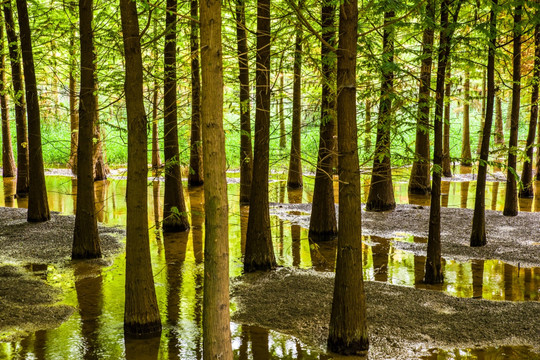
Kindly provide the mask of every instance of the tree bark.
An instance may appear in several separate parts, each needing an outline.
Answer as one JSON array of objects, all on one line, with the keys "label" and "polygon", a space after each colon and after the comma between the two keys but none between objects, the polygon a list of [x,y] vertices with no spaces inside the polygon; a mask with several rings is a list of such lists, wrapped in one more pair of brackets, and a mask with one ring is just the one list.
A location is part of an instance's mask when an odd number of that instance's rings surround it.
[{"label": "tree bark", "polygon": [[[79,132],[79,116],[77,106],[76,79],[75,78],[76,65],[75,56],[75,28],[73,27],[70,37],[70,48],[69,71],[69,103],[71,140],[70,143],[70,156],[68,165],[71,169],[73,174],[77,175],[77,157]],[[75,13],[74,6],[71,4],[70,10]]]},{"label": "tree bark", "polygon": [[484,71],[483,76],[483,78],[481,94],[482,105],[481,110],[481,121],[479,133],[477,149],[476,150],[476,154],[480,154],[481,149],[482,137],[484,125],[484,121],[486,112],[486,89],[487,77],[487,73],[488,72]]},{"label": "tree bark", "polygon": [[496,89],[496,93],[495,120],[495,132],[494,143],[499,146],[502,146],[504,143],[504,129],[502,111],[502,103],[500,94],[500,90]]},{"label": "tree bark", "polygon": [[154,285],[149,246],[147,196],[147,121],[143,100],[143,71],[137,10],[136,3],[130,0],[120,0],[120,6],[125,59],[125,84],[126,104],[128,123],[128,166],[130,170],[128,174],[127,186],[126,267],[124,331],[127,337],[159,337],[161,332],[161,323]]},{"label": "tree bark", "polygon": [[0,100],[2,132],[2,163],[3,177],[12,177],[16,176],[16,168],[13,154],[12,143],[9,119],[9,111],[7,101],[6,91],[5,58],[4,53],[5,48],[2,19],[0,14]]},{"label": "tree bark", "polygon": [[339,30],[339,44],[337,52],[337,95],[338,147],[339,154],[338,171],[340,180],[339,187],[339,233],[337,249],[337,260],[331,316],[329,325],[328,350],[335,353],[347,355],[366,355],[369,345],[367,331],[365,298],[362,265],[361,220],[361,189],[359,168],[356,114],[356,62],[358,29],[358,0],[351,0],[340,5]]},{"label": "tree bark", "polygon": [[230,328],[229,299],[228,201],[227,196],[225,138],[223,127],[223,71],[221,26],[215,26],[222,23],[221,16],[221,1],[217,0],[201,1],[201,49],[202,71],[202,103],[201,110],[203,130],[202,136],[204,152],[204,173],[205,223],[204,271],[203,320],[203,351],[205,359],[233,359]]},{"label": "tree bark", "polygon": [[372,112],[371,108],[372,104],[370,99],[366,99],[365,104],[365,127],[364,148],[364,152],[367,154],[371,153],[370,152],[372,143],[371,142],[372,116]]},{"label": "tree bark", "polygon": [[166,25],[168,31],[165,36],[164,63],[164,134],[165,180],[164,209],[163,222],[163,231],[168,232],[172,232],[185,231],[189,229],[189,225],[183,191],[181,173],[179,161],[179,153],[177,119],[177,99],[176,94],[177,90],[176,63],[176,46],[177,0],[167,0]]},{"label": "tree bark", "polygon": [[394,62],[394,47],[395,29],[391,22],[394,20],[395,14],[393,10],[385,12],[384,17],[383,50],[382,60],[381,93],[379,112],[379,116],[377,124],[377,135],[372,174],[368,198],[366,204],[366,211],[385,211],[394,209],[396,205],[394,195],[392,181],[390,151],[390,134],[392,122],[391,114],[392,112],[392,101],[394,89],[393,81],[394,77],[392,66]]},{"label": "tree bark", "polygon": [[40,113],[31,39],[30,27],[26,0],[17,0],[17,5],[21,44],[21,50],[23,62],[24,75],[26,91],[28,119],[28,149],[30,162],[29,171],[29,181],[28,204],[27,220],[30,222],[40,222],[50,220],[50,215],[45,180],[41,138],[40,119]]},{"label": "tree bark", "polygon": [[489,30],[490,44],[488,50],[487,79],[487,98],[485,123],[483,129],[482,143],[481,147],[477,181],[475,203],[470,241],[470,246],[482,246],[487,243],[485,227],[485,193],[487,169],[487,163],[489,155],[489,146],[493,116],[493,112],[495,91],[495,50],[497,46],[496,11],[498,4],[498,0],[492,0],[492,4],[490,16],[490,26]]},{"label": "tree bark", "polygon": [[[159,71],[157,68],[159,59],[159,55],[157,43],[156,41],[153,48],[154,56],[154,68],[152,69],[154,73],[154,83],[153,87],[152,108],[152,149],[151,147],[152,155],[152,169],[156,170],[162,167],[162,162],[161,162],[159,141],[158,120],[158,104],[159,88],[158,75]],[[158,16],[154,15],[154,30],[157,34],[158,28]]]},{"label": "tree bark", "polygon": [[430,150],[429,133],[430,123],[429,119],[430,107],[430,97],[431,77],[433,57],[434,31],[433,25],[435,22],[435,5],[433,0],[428,0],[426,4],[425,15],[426,13],[426,26],[423,33],[423,44],[418,103],[418,114],[416,130],[415,153],[415,159],[412,166],[411,174],[408,188],[408,192],[412,194],[425,195],[431,191],[430,176]]},{"label": "tree bark", "polygon": [[257,29],[256,80],[256,108],[253,176],[250,197],[250,205],[244,262],[244,272],[251,272],[259,270],[270,270],[276,268],[276,263],[272,241],[270,225],[268,189],[270,117],[270,98],[271,94],[270,83],[270,0],[257,0]]},{"label": "tree bark", "polygon": [[280,149],[286,149],[286,129],[285,125],[284,106],[284,99],[285,95],[284,90],[284,77],[282,72],[280,70],[280,84],[278,104],[278,110],[280,126]]},{"label": "tree bark", "polygon": [[520,105],[521,81],[521,44],[522,26],[521,22],[522,14],[522,2],[518,1],[515,8],[514,15],[514,30],[513,50],[512,105],[509,148],[507,166],[507,174],[505,198],[505,203],[503,213],[504,216],[517,216],[518,212],[517,181],[518,176],[516,171],[517,161],[518,130]]},{"label": "tree bark", "polygon": [[17,143],[17,174],[16,197],[27,197],[29,189],[29,160],[28,137],[25,100],[20,55],[18,45],[19,40],[15,30],[15,24],[13,18],[12,4],[11,0],[6,0],[3,5],[7,39],[12,72],[11,76],[13,85],[14,96]]},{"label": "tree bark", "polygon": [[93,0],[79,0],[81,63],[81,71],[78,143],[77,170],[78,188],[77,186],[76,212],[72,252],[72,259],[101,258],[101,251],[94,202],[94,180],[92,155],[93,151],[93,131],[96,107],[94,94],[95,84],[94,50],[92,25],[93,17]]},{"label": "tree bark", "polygon": [[472,157],[470,143],[470,73],[468,67],[465,71],[464,96],[463,120],[462,131],[462,135],[461,164],[466,166],[470,166]]},{"label": "tree bark", "polygon": [[450,120],[451,98],[450,100],[451,92],[451,67],[450,60],[448,60],[448,65],[446,69],[447,71],[446,76],[445,95],[444,112],[443,135],[443,146],[442,169],[444,177],[452,177],[451,165],[450,158],[450,141],[449,143],[450,135]]}]

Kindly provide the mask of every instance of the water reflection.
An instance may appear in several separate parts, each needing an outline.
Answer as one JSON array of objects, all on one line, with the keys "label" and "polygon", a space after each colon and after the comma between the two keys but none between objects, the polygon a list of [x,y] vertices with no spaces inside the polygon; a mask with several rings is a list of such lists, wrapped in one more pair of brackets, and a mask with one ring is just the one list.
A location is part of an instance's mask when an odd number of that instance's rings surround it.
[{"label": "water reflection", "polygon": [[441,350],[437,349],[431,350],[432,355],[423,357],[421,358],[425,360],[460,360],[464,359],[499,360],[528,359],[531,360],[536,359],[536,360],[540,359],[540,355],[536,353],[533,353],[529,347],[519,346],[504,346],[500,347],[492,347],[485,349],[469,349]]}]

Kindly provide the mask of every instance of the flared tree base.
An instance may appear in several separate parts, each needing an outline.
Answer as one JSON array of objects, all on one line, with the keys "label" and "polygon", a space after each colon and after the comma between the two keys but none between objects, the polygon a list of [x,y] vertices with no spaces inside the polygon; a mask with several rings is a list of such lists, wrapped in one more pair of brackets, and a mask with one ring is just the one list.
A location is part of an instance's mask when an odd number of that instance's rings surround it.
[{"label": "flared tree base", "polygon": [[380,212],[394,210],[396,206],[395,202],[390,203],[379,200],[376,201],[366,202],[366,211]]},{"label": "flared tree base", "polygon": [[275,259],[265,258],[266,259],[261,259],[249,261],[244,260],[244,273],[247,273],[261,271],[270,271],[276,269],[277,265]]},{"label": "flared tree base", "polygon": [[303,183],[295,182],[288,182],[287,185],[289,189],[299,189],[303,188]]},{"label": "flared tree base", "polygon": [[351,341],[345,341],[344,339],[340,338],[329,337],[327,344],[328,351],[337,354],[351,356],[349,355],[362,356],[367,356],[369,347],[369,341],[367,337],[363,337],[357,340]]},{"label": "flared tree base", "polygon": [[481,247],[486,245],[487,243],[486,237],[484,233],[483,237],[481,234],[474,234],[474,232],[471,236],[470,241],[470,246],[473,247]]},{"label": "flared tree base", "polygon": [[431,188],[430,186],[426,186],[419,184],[410,184],[408,188],[408,193],[414,195],[421,195],[419,196],[429,195],[431,192]]},{"label": "flared tree base", "polygon": [[519,213],[517,209],[504,209],[503,214],[505,216],[517,216],[518,214]]},{"label": "flared tree base", "polygon": [[427,262],[426,265],[425,270],[424,283],[429,284],[439,284],[443,283],[444,279],[444,276],[442,270],[442,266],[439,264],[438,266],[434,266],[429,262]]},{"label": "flared tree base", "polygon": [[204,183],[204,181],[199,179],[188,179],[188,186],[189,188],[198,187],[202,186]]},{"label": "flared tree base", "polygon": [[331,241],[337,238],[338,234],[336,230],[330,231],[319,231],[309,230],[309,234],[308,235],[309,239],[316,243],[322,242],[326,242]]},{"label": "flared tree base", "polygon": [[96,251],[78,250],[74,250],[72,253],[72,260],[82,260],[93,259],[102,258],[102,254],[101,251],[95,252]]},{"label": "flared tree base", "polygon": [[171,233],[188,231],[191,228],[187,219],[181,219],[175,218],[175,215],[173,215],[168,218],[164,218],[162,225],[163,232],[167,233]]},{"label": "flared tree base", "polygon": [[534,198],[534,194],[532,186],[528,186],[521,189],[520,188],[519,195],[518,193],[519,198]]},{"label": "flared tree base", "polygon": [[145,339],[157,337],[161,337],[162,326],[159,320],[158,321],[145,324],[136,323],[132,323],[124,322],[124,333],[126,338],[137,339]]}]

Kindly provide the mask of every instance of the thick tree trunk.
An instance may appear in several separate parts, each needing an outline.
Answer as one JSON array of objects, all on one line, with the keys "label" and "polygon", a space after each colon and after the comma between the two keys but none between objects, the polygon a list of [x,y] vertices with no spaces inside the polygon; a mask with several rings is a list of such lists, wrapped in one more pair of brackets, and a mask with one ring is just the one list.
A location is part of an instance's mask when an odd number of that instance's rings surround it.
[{"label": "thick tree trunk", "polygon": [[128,174],[127,186],[126,268],[124,330],[127,337],[159,337],[161,332],[161,323],[154,285],[149,245],[147,203],[147,121],[143,100],[143,71],[136,3],[130,0],[120,0],[120,6],[125,58],[125,84],[126,104],[128,123],[128,166],[130,170]]},{"label": "thick tree trunk", "polygon": [[328,350],[335,353],[350,355],[366,355],[369,345],[366,318],[366,309],[362,265],[361,220],[361,188],[359,171],[358,146],[356,116],[356,68],[358,13],[358,4],[356,0],[351,0],[340,5],[339,42],[337,54],[337,95],[338,144],[339,158],[338,168],[339,178],[339,233],[337,249],[337,260],[331,316],[329,325]]},{"label": "thick tree trunk", "polygon": [[177,119],[177,115],[176,46],[177,0],[167,0],[166,25],[168,31],[165,36],[164,63],[164,136],[165,176],[164,211],[163,220],[163,231],[168,232],[172,232],[185,231],[189,229],[189,225],[183,191],[181,173],[179,161],[179,153]]},{"label": "thick tree trunk", "polygon": [[[322,42],[321,47],[322,81],[320,138],[319,143],[318,158],[313,195],[313,203],[309,229],[309,238],[317,242],[331,240],[337,235],[337,224],[335,210],[333,183],[333,164],[332,157],[335,145],[334,135],[335,125],[335,82],[336,60],[335,53]],[[322,38],[329,44],[335,47],[335,5],[330,1],[324,1],[321,13],[322,31]]]},{"label": "thick tree trunk", "polygon": [[465,71],[464,96],[463,119],[462,131],[462,135],[461,164],[466,166],[470,166],[472,157],[470,143],[470,73],[468,67]]},{"label": "thick tree trunk", "polygon": [[446,76],[445,95],[444,112],[443,135],[443,146],[442,169],[444,177],[452,177],[451,165],[450,156],[450,121],[451,99],[450,100],[451,92],[451,67],[450,60],[448,60],[447,72]]},{"label": "thick tree trunk", "polygon": [[[289,188],[297,189],[303,187],[302,171],[301,150],[301,88],[302,50],[302,43],[303,39],[302,28],[299,24],[296,31],[295,49],[293,71],[293,104],[292,125],[291,148],[287,183]],[[298,9],[303,9],[303,0],[298,0]]]},{"label": "thick tree trunk", "polygon": [[393,80],[394,46],[395,31],[394,27],[390,22],[394,20],[394,10],[385,12],[384,17],[385,26],[383,36],[383,60],[381,82],[381,94],[379,112],[379,116],[377,124],[377,134],[372,174],[368,198],[366,204],[366,211],[384,211],[394,209],[396,205],[394,195],[391,170],[390,145],[390,135],[392,120],[392,100],[394,89]]},{"label": "thick tree trunk", "polygon": [[[521,181],[522,187],[519,193],[519,197],[534,198],[533,185],[533,157],[534,143],[538,118],[538,104],[539,92],[540,70],[540,24],[536,24],[534,34],[535,47],[534,72],[532,81],[531,100],[531,107],[529,128],[526,145],[526,153],[527,157],[523,165]],[[536,11],[538,15],[540,15],[540,11]]]},{"label": "thick tree trunk", "polygon": [[96,107],[94,94],[95,85],[94,60],[95,56],[94,52],[92,23],[93,19],[93,0],[79,0],[80,32],[81,58],[81,69],[78,143],[77,168],[77,177],[78,181],[76,213],[72,252],[72,259],[78,259],[97,258],[101,257],[101,251],[94,202],[94,183],[92,154],[93,150],[93,131]]},{"label": "thick tree trunk", "polygon": [[244,262],[244,271],[249,272],[260,270],[268,270],[276,268],[276,263],[272,241],[270,225],[268,189],[269,161],[270,110],[270,21],[270,0],[258,0],[257,13],[256,97],[255,141],[254,146],[254,162],[250,201],[250,205]]},{"label": "thick tree trunk", "polygon": [[415,153],[415,159],[412,166],[411,174],[408,188],[408,192],[412,194],[425,195],[431,191],[430,176],[430,152],[429,129],[430,97],[431,77],[433,57],[434,30],[433,25],[435,22],[435,5],[433,0],[428,0],[426,4],[426,26],[423,33],[423,46],[418,103],[418,114],[416,130]]},{"label": "thick tree trunk", "polygon": [[11,0],[6,0],[3,5],[5,20],[6,32],[12,73],[11,74],[14,94],[17,143],[17,174],[16,197],[27,197],[29,189],[29,158],[28,137],[25,100],[20,55],[18,47],[19,40],[16,34],[15,25],[13,18],[12,4]]},{"label": "thick tree trunk", "polygon": [[239,71],[240,91],[239,95],[240,101],[240,129],[241,133],[240,156],[240,203],[248,205],[249,201],[252,177],[253,161],[253,156],[251,138],[250,100],[250,92],[249,69],[248,54],[247,35],[245,15],[245,0],[236,0],[237,42],[237,47],[239,66]]},{"label": "thick tree trunk", "polygon": [[40,119],[40,113],[32,47],[30,27],[26,0],[17,0],[18,19],[19,23],[24,74],[27,101],[28,123],[28,149],[30,162],[29,171],[29,183],[27,220],[30,222],[40,222],[50,220],[50,215],[45,180],[41,138]]},{"label": "thick tree trunk", "polygon": [[495,118],[495,132],[494,143],[499,146],[502,146],[504,143],[504,129],[502,111],[502,103],[500,94],[500,90],[496,90],[496,95]]},{"label": "thick tree trunk", "polygon": [[203,327],[203,351],[205,359],[233,359],[230,328],[229,301],[229,260],[228,237],[228,206],[226,173],[225,138],[223,126],[223,71],[221,27],[215,24],[221,24],[221,0],[201,1],[201,50],[202,72],[202,103],[201,110],[203,130],[202,134],[204,163],[205,233],[204,264]]},{"label": "thick tree trunk", "polygon": [[522,2],[517,2],[514,13],[514,30],[513,50],[512,105],[510,134],[507,167],[507,175],[505,199],[505,203],[503,213],[504,216],[516,216],[518,212],[517,181],[517,174],[516,170],[517,162],[518,128],[519,122],[520,100],[521,88],[521,44],[522,26],[521,22],[522,12]]},{"label": "thick tree trunk", "polygon": [[12,177],[16,176],[16,168],[13,153],[11,136],[9,118],[9,111],[7,103],[6,88],[5,63],[4,48],[5,44],[3,30],[2,17],[0,14],[0,100],[2,132],[2,163],[3,177]]},{"label": "thick tree trunk", "polygon": [[470,246],[483,246],[487,243],[485,228],[485,193],[487,169],[487,164],[489,153],[489,143],[493,117],[493,113],[495,90],[494,74],[495,64],[495,51],[497,43],[496,14],[496,9],[498,6],[498,0],[492,0],[492,6],[490,16],[490,26],[489,30],[490,40],[490,45],[488,49],[487,80],[487,94],[486,115],[483,133],[478,172],[476,191],[475,204],[470,241]]},{"label": "thick tree trunk", "polygon": [[198,186],[202,185],[204,181],[203,168],[203,150],[201,134],[201,87],[199,69],[199,26],[196,20],[198,17],[198,0],[191,0],[191,17],[190,24],[191,30],[190,37],[191,59],[191,78],[192,92],[191,97],[192,107],[191,126],[190,149],[190,166],[188,178],[188,186]]},{"label": "thick tree trunk", "polygon": [[75,78],[76,65],[75,54],[75,29],[71,29],[74,30],[70,36],[70,48],[69,71],[69,102],[70,124],[71,135],[70,148],[70,156],[68,164],[71,169],[73,174],[77,175],[77,157],[79,132],[79,116],[77,106],[76,79]]}]

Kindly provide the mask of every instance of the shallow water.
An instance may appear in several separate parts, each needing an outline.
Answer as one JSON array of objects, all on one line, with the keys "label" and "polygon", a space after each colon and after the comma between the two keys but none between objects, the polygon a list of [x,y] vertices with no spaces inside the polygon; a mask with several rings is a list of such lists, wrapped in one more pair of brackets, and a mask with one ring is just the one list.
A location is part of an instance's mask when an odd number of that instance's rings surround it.
[{"label": "shallow water", "polygon": [[[149,179],[149,212],[151,251],[156,288],[164,329],[161,338],[153,341],[123,341],[123,306],[125,257],[123,253],[114,257],[112,266],[100,267],[80,262],[68,267],[25,264],[26,268],[52,285],[63,288],[66,303],[78,309],[69,320],[56,329],[37,332],[15,343],[0,343],[0,358],[13,359],[98,359],[102,358],[153,359],[202,359],[202,279],[204,228],[204,199],[201,189],[186,189],[186,201],[190,211],[192,228],[190,232],[178,234],[163,234],[159,229],[162,212],[163,183]],[[516,268],[495,260],[475,261],[462,263],[448,260],[445,264],[446,282],[435,289],[459,297],[480,297],[491,300],[540,301],[540,269]],[[404,236],[392,239],[364,237],[364,275],[367,280],[387,282],[400,285],[421,287],[424,258],[396,248],[395,243],[399,241],[425,241],[418,238]],[[309,349],[297,339],[277,332],[256,327],[231,323],[235,359],[316,359],[329,357],[314,349]],[[332,271],[335,264],[335,243],[313,244],[309,242],[306,229],[285,222],[274,216],[271,221],[276,257],[279,265]],[[125,196],[125,180],[113,180],[96,183],[96,209],[99,221],[111,225],[124,225],[126,219]],[[230,225],[230,275],[234,277],[242,274],[242,255],[245,242],[248,208],[237,203],[239,185],[232,182],[229,186]],[[63,176],[47,176],[47,183],[50,209],[72,215],[75,206],[76,180]],[[461,182],[443,182],[443,206],[472,207],[475,183]],[[270,184],[270,202],[311,202],[313,181],[306,178],[304,191],[287,191],[286,182],[278,179]],[[3,179],[3,206],[27,207],[26,199],[13,199],[14,181]],[[498,210],[503,209],[504,183],[489,183],[487,199]],[[432,359],[460,359],[479,355],[466,349],[453,352],[434,350]],[[407,197],[407,184],[396,182],[396,201],[403,203],[425,203],[425,199]],[[531,200],[521,208],[536,211],[540,208],[536,200]],[[518,354],[508,359],[530,358],[530,354],[518,355],[528,350],[508,348]],[[235,311],[234,299],[231,303],[231,311]]]}]

